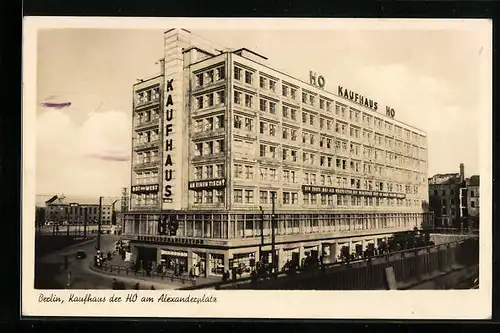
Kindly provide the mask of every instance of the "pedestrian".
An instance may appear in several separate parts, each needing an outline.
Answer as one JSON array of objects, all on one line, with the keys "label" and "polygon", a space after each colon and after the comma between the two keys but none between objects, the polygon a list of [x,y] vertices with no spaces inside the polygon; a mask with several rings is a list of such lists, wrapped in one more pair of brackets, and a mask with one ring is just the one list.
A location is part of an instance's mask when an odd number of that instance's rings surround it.
[{"label": "pedestrian", "polygon": [[114,290],[118,290],[119,288],[117,280],[115,278],[113,279],[112,288]]},{"label": "pedestrian", "polygon": [[150,290],[155,290],[155,289],[154,285],[151,285]]},{"label": "pedestrian", "polygon": [[140,284],[138,283],[136,283],[134,287],[135,290],[140,290]]}]

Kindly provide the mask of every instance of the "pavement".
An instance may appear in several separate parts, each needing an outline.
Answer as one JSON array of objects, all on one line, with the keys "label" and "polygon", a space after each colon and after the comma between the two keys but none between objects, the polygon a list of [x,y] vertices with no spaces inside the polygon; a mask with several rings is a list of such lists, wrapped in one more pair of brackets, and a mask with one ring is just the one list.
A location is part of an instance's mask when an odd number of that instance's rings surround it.
[{"label": "pavement", "polygon": [[[95,244],[95,239],[91,239],[85,242],[73,245],[42,257],[36,260],[35,283],[35,288],[42,289],[78,289],[82,290],[93,289],[111,289],[113,279],[124,282],[126,289],[133,289],[138,282],[141,289],[149,290],[153,285],[155,289],[176,289],[186,286],[189,282],[176,281],[172,282],[167,278],[163,280],[157,277],[130,276],[124,276],[123,273],[118,276],[112,273],[100,271],[92,267],[93,263],[93,257],[96,253]],[[121,237],[114,235],[101,235],[101,248],[104,253],[113,252],[116,241]],[[119,255],[115,255],[108,264],[124,266],[130,264],[123,261]],[[217,281],[221,278],[197,278],[196,283],[198,285]],[[86,251],[87,257],[83,259],[76,259],[76,253],[81,250]],[[64,259],[65,255],[68,259],[68,268],[64,269]],[[67,282],[70,281],[69,287]]]}]

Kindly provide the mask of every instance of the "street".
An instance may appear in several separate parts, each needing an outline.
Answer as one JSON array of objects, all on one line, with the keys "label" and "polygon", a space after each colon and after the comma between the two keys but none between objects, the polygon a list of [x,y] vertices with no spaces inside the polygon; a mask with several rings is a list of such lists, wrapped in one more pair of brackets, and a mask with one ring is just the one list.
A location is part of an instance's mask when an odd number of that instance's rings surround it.
[{"label": "street", "polygon": [[[43,276],[34,278],[40,282],[35,287],[40,289],[49,288],[61,289],[65,288],[68,281],[68,271],[63,269],[64,263],[64,256],[68,257],[68,266],[71,270],[71,284],[70,289],[110,289],[113,277],[109,277],[96,274],[90,271],[89,267],[96,252],[95,245],[95,240],[55,252],[45,256],[36,263],[38,265],[36,272]],[[101,238],[101,249],[106,252],[113,249],[115,243],[119,236],[112,235],[103,235]],[[76,253],[80,250],[85,251],[88,257],[84,259],[76,259]]]},{"label": "street", "polygon": [[[180,286],[135,279],[132,277],[118,277],[97,273],[93,271],[89,268],[93,261],[93,257],[96,253],[95,244],[95,239],[89,242],[73,246],[50,254],[43,257],[36,262],[35,277],[35,289],[77,289],[83,290],[94,289],[111,289],[113,279],[124,282],[126,289],[134,289],[135,283],[140,283],[140,289],[150,289],[150,285],[154,285],[156,289],[175,289]],[[121,237],[111,234],[101,235],[101,249],[104,253],[113,252],[116,241]],[[86,251],[87,257],[83,259],[76,259],[76,253],[81,250]],[[66,255],[68,259],[68,269],[64,270],[64,258]],[[69,270],[71,271],[71,282],[69,288],[67,287]]]}]

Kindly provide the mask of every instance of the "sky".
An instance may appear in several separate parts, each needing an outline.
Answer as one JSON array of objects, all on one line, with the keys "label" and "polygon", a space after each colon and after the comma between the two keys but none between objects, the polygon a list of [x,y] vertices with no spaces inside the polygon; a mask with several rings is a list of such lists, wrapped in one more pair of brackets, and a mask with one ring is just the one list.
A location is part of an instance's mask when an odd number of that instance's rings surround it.
[{"label": "sky", "polygon": [[[212,42],[221,48],[235,49],[245,47],[269,58],[266,64],[308,82],[310,69],[326,79],[325,90],[335,93],[339,84],[377,101],[385,113],[385,104],[397,110],[394,118],[428,132],[428,177],[437,173],[458,172],[460,163],[464,163],[466,176],[479,173],[480,165],[478,149],[481,114],[478,110],[484,97],[480,73],[480,63],[487,54],[488,47],[477,29],[350,29],[342,28],[317,30],[286,29],[278,30],[230,29],[204,30],[187,28],[196,36]],[[37,195],[59,193],[88,196],[119,196],[122,188],[130,186],[130,171],[132,104],[132,86],[137,79],[157,75],[160,69],[156,62],[163,57],[163,33],[169,26],[164,29],[51,29],[39,30],[37,39],[36,190]],[[59,109],[45,103],[70,103]]]}]

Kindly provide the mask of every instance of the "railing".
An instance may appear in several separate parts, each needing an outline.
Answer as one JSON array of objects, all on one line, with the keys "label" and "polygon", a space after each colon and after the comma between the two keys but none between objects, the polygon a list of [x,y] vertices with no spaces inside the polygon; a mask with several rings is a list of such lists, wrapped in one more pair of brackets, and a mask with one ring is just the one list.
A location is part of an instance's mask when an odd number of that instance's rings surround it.
[{"label": "railing", "polygon": [[142,278],[147,278],[152,281],[156,280],[162,282],[173,282],[171,283],[179,282],[184,285],[185,284],[196,285],[196,279],[191,278],[187,274],[183,274],[178,276],[174,274],[169,272],[161,273],[154,271],[149,272],[143,269],[136,269],[121,265],[116,265],[104,263],[103,265],[99,266],[91,265],[91,269],[104,273],[119,276]]},{"label": "railing", "polygon": [[449,272],[464,267],[477,265],[479,261],[478,239],[468,239],[450,243],[396,252],[348,262],[325,264],[321,266],[285,273],[281,273],[275,278],[262,278],[252,281],[250,277],[223,282],[217,282],[194,286],[188,286],[180,289],[255,289],[298,290],[302,289],[331,290],[364,290],[387,289],[385,274],[385,268],[392,267],[396,281],[400,285],[415,283],[436,272]]}]

